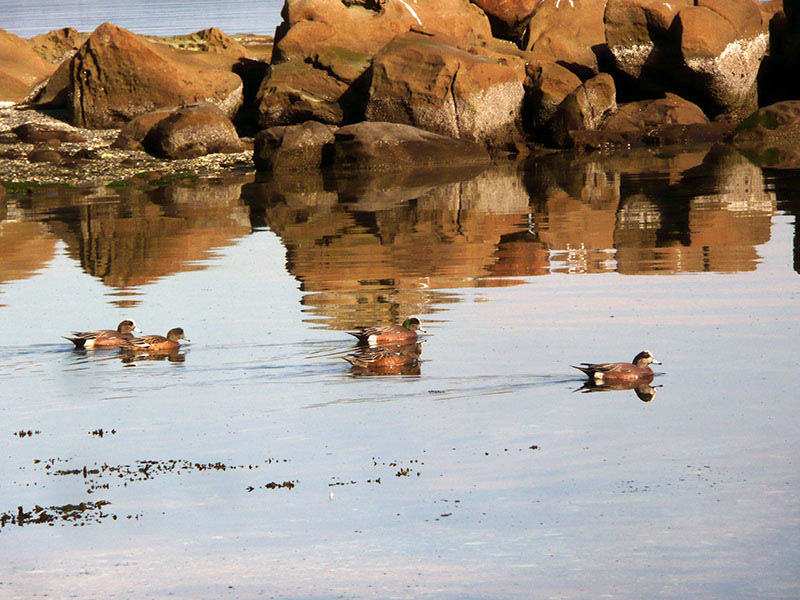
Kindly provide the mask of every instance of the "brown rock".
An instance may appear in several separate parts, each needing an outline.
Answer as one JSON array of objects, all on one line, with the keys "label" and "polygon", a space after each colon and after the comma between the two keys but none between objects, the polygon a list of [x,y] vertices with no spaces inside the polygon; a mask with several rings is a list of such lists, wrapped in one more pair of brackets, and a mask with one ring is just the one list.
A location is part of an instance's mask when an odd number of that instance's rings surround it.
[{"label": "brown rock", "polygon": [[72,131],[64,129],[58,129],[40,124],[32,123],[26,123],[12,129],[21,142],[33,144],[55,139],[61,142],[76,143],[81,143],[87,141],[84,137]]},{"label": "brown rock", "polygon": [[185,36],[178,36],[163,39],[163,43],[167,43],[172,46],[182,50],[188,50],[192,52],[205,52],[213,54],[222,54],[236,58],[246,57],[249,53],[244,46],[221,30],[215,27],[207,28]]},{"label": "brown rock", "polygon": [[376,170],[393,171],[409,169],[478,164],[488,164],[490,159],[484,147],[476,143],[443,136],[407,125],[394,123],[376,122],[363,122],[343,127],[336,131],[333,152],[333,166],[340,169],[351,170]]},{"label": "brown rock", "polygon": [[232,122],[220,109],[210,103],[199,103],[178,109],[167,117],[161,120],[149,131],[142,144],[147,152],[156,156],[169,159],[192,158],[213,153],[234,153],[243,151],[238,136]]},{"label": "brown rock", "polygon": [[524,124],[527,130],[535,130],[543,128],[552,117],[563,100],[572,92],[581,85],[581,81],[572,71],[554,62],[535,62],[526,64],[526,71],[527,77],[525,83],[526,95],[524,113]]},{"label": "brown rock", "polygon": [[637,80],[640,87],[662,92],[665,88],[665,74],[676,68],[676,42],[670,29],[679,9],[693,5],[693,0],[673,0],[667,3],[660,0],[608,0],[604,15],[606,41],[617,68],[622,73]]},{"label": "brown rock", "polygon": [[28,42],[31,47],[41,58],[50,63],[59,64],[74,54],[85,41],[88,36],[80,33],[75,29],[71,27],[65,27],[65,28],[54,30],[47,33],[35,36],[29,39]]},{"label": "brown rock", "polygon": [[497,37],[521,44],[529,19],[540,4],[540,0],[471,0],[486,13],[491,24],[493,34]]},{"label": "brown rock", "polygon": [[242,82],[234,73],[211,68],[202,62],[158,44],[154,44],[128,31],[107,23],[97,28],[70,62],[71,121],[76,125],[93,128],[118,126],[139,114],[161,107],[178,105],[189,102],[209,102],[219,107],[226,115],[233,116],[241,103]]},{"label": "brown rock", "polygon": [[531,50],[533,59],[556,62],[570,69],[583,79],[591,77],[599,72],[597,53],[602,53],[606,43],[603,16],[607,0],[542,0],[528,22],[526,49]]},{"label": "brown rock", "polygon": [[559,106],[556,112],[548,125],[554,143],[560,147],[566,147],[572,144],[571,131],[593,130],[597,129],[605,117],[617,109],[615,85],[610,75],[603,73],[587,81],[568,95]]},{"label": "brown rock", "polygon": [[761,16],[757,6],[748,0],[698,0],[698,5],[681,9],[676,18],[676,29],[680,37],[680,48],[688,84],[695,90],[700,104],[713,116],[720,112],[734,115],[747,114],[756,107],[756,78],[761,61],[767,50],[768,35],[761,25]]},{"label": "brown rock", "polygon": [[735,147],[758,165],[775,168],[800,168],[800,147],[797,142],[800,137],[800,100],[790,100],[763,107],[751,115],[740,124],[734,133],[732,140]]},{"label": "brown rock", "polygon": [[[491,30],[486,15],[467,0],[425,0],[388,2],[325,0],[286,0],[282,13],[284,20],[276,32],[271,74],[265,78],[259,93],[259,122],[264,126],[295,123],[311,119],[334,123],[361,120],[368,86],[362,81],[374,55],[394,37],[411,29],[449,36],[454,44],[467,46],[491,39]],[[297,79],[299,73],[307,82],[295,93],[289,83]],[[319,74],[301,73],[299,65],[319,71]],[[279,66],[288,63],[295,65],[292,72],[283,71]],[[317,104],[321,104],[321,111],[308,111]],[[285,115],[276,120],[275,114]]]},{"label": "brown rock", "polygon": [[57,164],[60,164],[64,162],[64,156],[59,152],[55,150],[44,148],[34,148],[27,156],[28,161],[32,163],[41,162],[45,162]]},{"label": "brown rock", "polygon": [[673,94],[667,94],[665,98],[628,103],[619,105],[617,111],[606,119],[602,126],[602,131],[617,132],[640,132],[645,133],[663,125],[690,125],[707,124],[709,120],[698,106]]},{"label": "brown rock", "polygon": [[368,120],[403,123],[448,136],[482,142],[492,146],[500,146],[521,135],[521,111],[524,94],[525,73],[523,60],[517,57],[496,55],[488,52],[486,56],[474,55],[446,44],[442,40],[415,33],[408,33],[397,37],[376,56],[373,65],[373,75],[365,114]]},{"label": "brown rock", "polygon": [[142,143],[148,134],[155,126],[174,112],[175,108],[171,107],[156,110],[138,115],[122,126],[116,140],[112,145],[112,148],[132,150],[144,150]]},{"label": "brown rock", "polygon": [[313,121],[309,121],[298,125],[273,127],[259,132],[254,141],[254,161],[258,171],[284,171],[318,169],[323,165],[324,148],[334,140],[335,127]]},{"label": "brown rock", "polygon": [[0,101],[20,102],[30,93],[32,89],[46,79],[55,70],[55,66],[48,63],[32,50],[24,39],[0,29]]},{"label": "brown rock", "polygon": [[301,62],[285,62],[273,66],[269,75],[265,77],[257,96],[259,125],[264,128],[280,125],[285,125],[312,120],[339,125],[343,120],[343,110],[339,102],[349,86],[325,71]]}]

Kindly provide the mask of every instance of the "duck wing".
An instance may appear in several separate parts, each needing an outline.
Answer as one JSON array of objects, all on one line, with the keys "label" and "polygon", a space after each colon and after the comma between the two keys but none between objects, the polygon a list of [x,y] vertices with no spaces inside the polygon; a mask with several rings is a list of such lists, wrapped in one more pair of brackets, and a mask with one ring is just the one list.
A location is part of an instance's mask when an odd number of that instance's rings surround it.
[{"label": "duck wing", "polygon": [[158,335],[147,335],[128,340],[123,347],[134,348],[146,348],[159,343],[167,341],[166,337]]}]

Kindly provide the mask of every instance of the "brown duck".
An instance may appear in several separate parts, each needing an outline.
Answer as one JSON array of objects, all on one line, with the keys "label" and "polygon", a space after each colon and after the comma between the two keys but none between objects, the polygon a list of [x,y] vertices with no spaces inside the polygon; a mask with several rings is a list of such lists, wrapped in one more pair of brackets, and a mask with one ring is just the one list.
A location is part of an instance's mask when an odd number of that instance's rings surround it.
[{"label": "brown duck", "polygon": [[119,347],[134,337],[132,332],[142,333],[133,321],[127,319],[120,322],[116,330],[99,330],[80,332],[72,332],[72,337],[62,336],[66,339],[70,340],[78,349],[85,348],[106,348]]},{"label": "brown duck", "polygon": [[592,380],[597,383],[633,382],[637,381],[646,382],[652,380],[654,374],[649,364],[660,364],[648,350],[644,350],[635,356],[631,363],[581,363],[582,366],[572,366],[584,373]]},{"label": "brown duck", "polygon": [[183,329],[179,327],[169,330],[166,336],[152,335],[142,336],[128,340],[122,346],[122,350],[132,352],[169,353],[176,351],[180,346],[179,340],[191,341],[185,338]]},{"label": "brown duck", "polygon": [[359,343],[375,345],[396,344],[408,344],[416,341],[418,336],[417,331],[425,332],[421,328],[420,320],[416,317],[409,317],[401,324],[376,327],[370,327],[362,328],[355,332],[346,332],[357,338]]}]

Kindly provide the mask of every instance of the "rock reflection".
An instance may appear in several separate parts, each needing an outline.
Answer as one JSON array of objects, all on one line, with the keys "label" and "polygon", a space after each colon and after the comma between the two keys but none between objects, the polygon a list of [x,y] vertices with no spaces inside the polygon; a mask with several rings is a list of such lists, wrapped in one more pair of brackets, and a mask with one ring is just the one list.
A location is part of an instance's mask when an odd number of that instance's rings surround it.
[{"label": "rock reflection", "polygon": [[616,156],[607,159],[587,157],[571,161],[564,155],[538,161],[527,178],[533,201],[533,229],[541,241],[552,251],[553,272],[618,272],[628,274],[672,273],[690,271],[746,271],[755,269],[759,259],[755,246],[769,241],[771,217],[775,208],[775,194],[766,190],[762,171],[733,150],[716,146],[710,151],[675,155],[638,153],[631,157]]},{"label": "rock reflection", "polygon": [[597,383],[592,380],[584,381],[582,386],[576,390],[585,393],[620,391],[632,390],[641,401],[646,402],[651,402],[654,398],[656,394],[656,389],[664,386],[662,385],[650,385],[650,383],[638,382]]},{"label": "rock reflection", "polygon": [[214,249],[232,244],[251,231],[247,210],[241,203],[240,193],[243,180],[234,178],[223,183],[210,181],[189,185],[176,185],[149,189],[125,188],[118,193],[106,188],[89,192],[63,188],[56,193],[35,194],[16,201],[16,209],[21,218],[27,221],[37,221],[43,225],[45,240],[59,238],[65,243],[67,255],[79,262],[84,271],[102,280],[104,284],[114,289],[112,303],[128,306],[136,303],[134,288],[180,272],[203,269]]}]

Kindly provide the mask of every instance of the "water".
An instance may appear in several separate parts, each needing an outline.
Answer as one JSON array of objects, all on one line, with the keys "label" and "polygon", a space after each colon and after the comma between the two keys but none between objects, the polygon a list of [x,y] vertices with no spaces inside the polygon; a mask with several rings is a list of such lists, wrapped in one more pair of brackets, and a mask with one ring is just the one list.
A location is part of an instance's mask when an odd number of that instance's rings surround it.
[{"label": "water", "polygon": [[188,33],[214,26],[228,33],[252,33],[272,35],[281,21],[280,12],[283,5],[282,0],[149,0],[107,0],[103,2],[88,0],[62,0],[55,2],[44,0],[0,0],[0,28],[26,38],[63,27],[75,27],[78,31],[89,32],[104,22],[110,22],[139,34],[150,35],[168,35]]},{"label": "water", "polygon": [[[512,168],[331,181],[318,178],[258,180],[251,174],[156,189],[44,190],[0,202],[0,417],[0,514],[0,589],[3,597],[356,598],[791,598],[800,595],[799,425],[797,353],[800,330],[796,172],[763,172],[732,152],[699,150],[676,155],[640,155],[569,162],[556,156],[522,170]],[[393,321],[417,314],[427,330],[418,375],[360,376],[340,357],[355,350],[348,329]],[[117,351],[75,352],[60,336],[77,329],[113,326],[127,316],[151,334],[181,325],[192,341],[172,360],[124,360]],[[581,375],[568,365],[584,361],[627,360],[646,346],[663,362],[647,403],[630,390],[583,394]],[[49,523],[30,522],[43,514],[56,519]],[[19,507],[30,516],[15,525]]]}]

